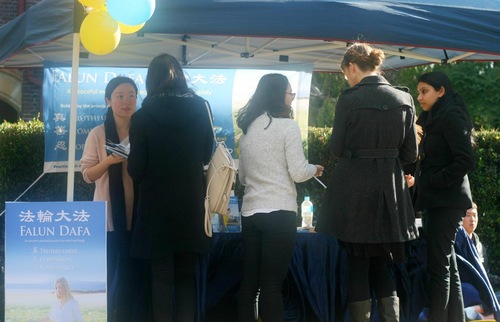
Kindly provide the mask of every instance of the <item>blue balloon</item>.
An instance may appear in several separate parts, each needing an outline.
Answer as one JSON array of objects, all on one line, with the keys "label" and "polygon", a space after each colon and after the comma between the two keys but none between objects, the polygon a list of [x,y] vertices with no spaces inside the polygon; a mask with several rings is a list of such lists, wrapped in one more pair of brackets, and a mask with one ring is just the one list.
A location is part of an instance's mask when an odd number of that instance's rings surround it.
[{"label": "blue balloon", "polygon": [[154,12],[156,4],[156,0],[107,0],[106,4],[107,10],[109,13],[115,20],[127,25],[138,25],[144,23],[149,19],[150,19]]}]

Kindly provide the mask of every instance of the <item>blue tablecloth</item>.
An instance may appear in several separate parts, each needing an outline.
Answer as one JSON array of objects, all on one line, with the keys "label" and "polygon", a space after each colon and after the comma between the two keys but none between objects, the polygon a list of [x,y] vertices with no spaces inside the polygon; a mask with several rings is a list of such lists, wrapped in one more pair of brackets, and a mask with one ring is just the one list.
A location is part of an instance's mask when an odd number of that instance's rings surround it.
[{"label": "blue tablecloth", "polygon": [[[340,289],[338,282],[341,278],[339,268],[339,247],[336,239],[320,234],[303,232],[297,234],[295,250],[289,267],[289,271],[284,284],[285,321],[341,321],[336,318],[336,314],[344,315],[343,310],[336,311],[343,306],[339,303]],[[201,285],[205,285],[205,289],[200,290],[200,310],[205,313],[200,316],[200,321],[235,321],[236,313],[237,293],[242,271],[242,246],[241,233],[214,233],[213,249],[210,254],[204,257],[200,264]]]},{"label": "blue tablecloth", "polygon": [[[284,287],[285,320],[291,322],[299,321],[320,322],[349,321],[346,299],[346,278],[347,272],[345,254],[335,238],[316,233],[298,232],[295,248]],[[236,314],[237,293],[242,272],[242,244],[241,233],[215,233],[213,239],[213,249],[209,255],[204,256],[200,264],[200,284],[204,288],[199,291],[199,321],[209,322],[222,321],[236,321]],[[425,277],[425,244],[423,240],[418,239],[407,244],[408,261],[404,264],[395,264],[391,267],[396,281],[398,294],[400,298],[401,322],[415,322],[425,303],[424,281]],[[371,321],[378,321],[377,309],[374,301]]]}]

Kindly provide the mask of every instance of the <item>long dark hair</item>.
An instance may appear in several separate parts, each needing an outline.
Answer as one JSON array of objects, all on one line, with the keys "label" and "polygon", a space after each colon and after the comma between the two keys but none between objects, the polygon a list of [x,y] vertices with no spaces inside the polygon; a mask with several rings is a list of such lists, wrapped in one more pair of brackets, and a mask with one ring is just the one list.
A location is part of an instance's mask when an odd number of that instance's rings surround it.
[{"label": "long dark hair", "polygon": [[271,123],[273,118],[293,118],[293,112],[290,106],[285,104],[285,97],[289,82],[286,76],[276,73],[263,75],[258,84],[255,92],[251,98],[245,106],[239,110],[236,120],[237,125],[244,131],[242,132],[246,134],[249,126],[256,118],[266,112],[269,118],[269,122],[268,127]]},{"label": "long dark hair", "polygon": [[422,82],[428,84],[433,87],[438,92],[442,86],[445,91],[444,95],[438,99],[435,105],[439,105],[444,106],[450,103],[463,109],[465,114],[466,114],[469,122],[471,137],[471,144],[475,147],[475,132],[470,119],[470,116],[466,107],[466,103],[460,95],[454,91],[451,81],[445,73],[437,71],[434,71],[423,74],[418,77],[418,82]]},{"label": "long dark hair", "polygon": [[434,71],[423,74],[418,77],[418,82],[422,82],[428,84],[433,87],[438,92],[442,86],[445,91],[444,95],[438,99],[437,103],[441,104],[445,104],[452,100],[456,104],[464,107],[465,109],[466,105],[465,102],[461,96],[454,91],[451,81],[445,73],[437,71]]},{"label": "long dark hair", "polygon": [[[110,80],[107,85],[105,89],[105,101],[106,105],[107,103],[106,99],[111,100],[111,97],[113,92],[116,88],[122,84],[128,84],[132,85],[135,90],[135,91],[137,97],[138,91],[138,87],[136,83],[131,78],[124,76],[117,76]],[[108,106],[106,112],[106,119],[113,118],[113,111],[111,107],[112,106]]]},{"label": "long dark hair", "polygon": [[146,90],[148,95],[156,94],[168,91],[189,91],[182,67],[176,58],[168,54],[164,53],[157,56],[151,61],[147,71],[146,84]]},{"label": "long dark hair", "polygon": [[136,83],[131,78],[123,76],[117,76],[110,80],[107,85],[105,89],[105,99],[111,100],[111,97],[113,92],[119,85],[124,84],[128,84],[132,85],[135,90],[137,96],[138,91],[138,87]]},{"label": "long dark hair", "polygon": [[453,87],[449,78],[445,73],[437,71],[432,71],[434,72],[430,72],[420,75],[418,78],[418,82],[422,82],[426,83],[430,85],[437,91],[442,87],[445,89],[445,95],[452,94],[454,93]]}]

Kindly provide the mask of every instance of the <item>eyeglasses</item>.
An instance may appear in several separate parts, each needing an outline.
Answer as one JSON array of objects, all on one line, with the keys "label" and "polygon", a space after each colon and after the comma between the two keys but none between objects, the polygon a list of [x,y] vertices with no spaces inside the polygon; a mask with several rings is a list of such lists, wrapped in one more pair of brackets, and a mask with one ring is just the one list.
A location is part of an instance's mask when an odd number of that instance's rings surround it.
[{"label": "eyeglasses", "polygon": [[296,94],[297,93],[290,92],[286,92],[286,94],[288,94],[292,96],[292,98],[295,98]]}]

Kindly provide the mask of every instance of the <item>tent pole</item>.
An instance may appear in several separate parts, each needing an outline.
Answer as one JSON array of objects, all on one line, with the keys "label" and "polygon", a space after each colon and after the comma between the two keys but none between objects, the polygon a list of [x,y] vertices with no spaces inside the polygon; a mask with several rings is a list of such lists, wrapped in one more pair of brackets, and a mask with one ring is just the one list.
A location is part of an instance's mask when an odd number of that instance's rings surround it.
[{"label": "tent pole", "polygon": [[74,186],[75,164],[76,129],[77,111],[78,83],[79,56],[80,38],[80,34],[75,32],[73,35],[72,64],[71,81],[71,93],[70,116],[69,136],[68,155],[67,182],[67,201],[70,202],[74,200]]}]

